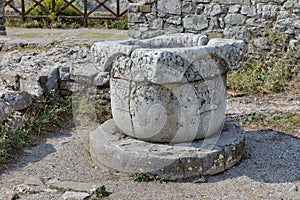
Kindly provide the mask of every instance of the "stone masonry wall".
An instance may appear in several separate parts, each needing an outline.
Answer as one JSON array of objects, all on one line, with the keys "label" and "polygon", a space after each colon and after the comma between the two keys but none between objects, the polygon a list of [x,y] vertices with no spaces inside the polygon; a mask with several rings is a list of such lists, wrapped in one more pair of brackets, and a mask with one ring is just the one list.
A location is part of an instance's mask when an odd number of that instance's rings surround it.
[{"label": "stone masonry wall", "polygon": [[5,2],[4,0],[0,0],[0,35],[6,35],[6,31],[5,31],[6,29],[4,24],[5,20],[4,11],[4,6]]},{"label": "stone masonry wall", "polygon": [[299,46],[300,34],[300,0],[143,0],[129,5],[128,22],[129,20],[129,37],[138,39],[145,38],[150,38],[159,35],[172,32],[188,32],[205,34],[211,37],[220,37],[242,39],[248,43],[251,39],[251,43],[259,47],[265,45],[264,38],[266,30],[274,29],[286,35],[291,46],[295,47]]}]

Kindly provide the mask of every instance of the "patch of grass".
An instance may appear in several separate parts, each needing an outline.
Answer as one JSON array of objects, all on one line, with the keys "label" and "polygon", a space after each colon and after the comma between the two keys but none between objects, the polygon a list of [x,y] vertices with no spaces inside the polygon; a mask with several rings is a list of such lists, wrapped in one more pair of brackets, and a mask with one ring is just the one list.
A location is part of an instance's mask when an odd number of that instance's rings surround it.
[{"label": "patch of grass", "polygon": [[127,30],[128,28],[128,24],[127,15],[124,15],[118,19],[90,19],[88,23],[89,25],[89,27],[99,28],[112,29]]},{"label": "patch of grass", "polygon": [[109,179],[114,181],[118,180],[119,176],[115,173],[110,171],[108,174]]},{"label": "patch of grass", "polygon": [[154,180],[155,180],[156,182],[163,183],[167,181],[164,177],[160,176],[155,176]]},{"label": "patch of grass", "polygon": [[99,100],[95,103],[95,107],[96,115],[97,117],[100,122],[101,123],[102,123],[112,118],[111,107],[111,106],[110,102]]},{"label": "patch of grass", "polygon": [[26,33],[14,34],[13,36],[21,37],[28,38],[40,38],[44,35],[36,32],[28,32]]},{"label": "patch of grass", "polygon": [[124,36],[122,37],[126,37],[127,36],[119,35],[104,33],[98,33],[86,32],[88,33],[83,33],[75,35],[76,37],[83,38],[96,38],[103,39],[112,38],[116,38],[116,37],[118,38]]},{"label": "patch of grass", "polygon": [[65,188],[58,187],[50,185],[49,188],[49,189],[53,190],[57,190],[59,193],[63,193],[67,191]]},{"label": "patch of grass", "polygon": [[[268,45],[273,47],[277,49],[277,51],[267,52],[259,57],[253,57],[252,55],[248,54],[244,63],[244,66],[238,70],[230,72],[227,80],[228,88],[237,91],[241,91],[245,93],[254,95],[261,94],[274,93],[297,89],[300,89],[300,64],[299,60],[300,56],[298,52],[290,48],[289,49],[288,40],[282,33],[272,30],[266,30],[265,36]],[[258,48],[257,51],[264,51]]]},{"label": "patch of grass", "polygon": [[288,112],[287,113],[283,113],[271,115],[267,115],[260,113],[255,113],[247,115],[241,116],[238,120],[245,126],[252,129],[270,129],[283,132],[290,133],[294,133],[295,129],[300,128],[300,113]]},{"label": "patch of grass", "polygon": [[143,182],[148,182],[150,180],[148,176],[144,173],[140,172],[141,173],[135,173],[132,178],[134,180],[132,181]]},{"label": "patch of grass", "polygon": [[17,153],[25,147],[34,144],[36,140],[38,140],[41,134],[59,127],[63,127],[63,123],[71,114],[71,102],[69,97],[63,98],[52,92],[48,92],[50,93],[45,94],[44,98],[36,102],[24,112],[23,117],[22,123],[16,125],[12,125],[8,123],[9,122],[0,125],[0,168],[2,167],[1,164],[3,164],[13,157]]},{"label": "patch of grass", "polygon": [[[37,28],[70,28],[75,29],[83,26],[83,19],[69,19],[61,18],[60,16],[56,16],[54,13],[48,14],[38,6],[28,14],[32,16],[37,15],[42,16],[46,16],[49,18],[44,18],[36,19],[26,18],[25,23],[20,19],[11,18],[7,18],[5,23],[7,27],[14,27]],[[118,19],[88,19],[88,27],[93,28],[118,29],[121,30],[128,30],[128,25],[127,15],[124,15]],[[63,16],[78,16],[78,12],[71,7],[66,8],[64,11]],[[48,4],[44,6],[46,6],[50,11],[52,6],[48,0],[41,4]],[[63,1],[61,1],[56,5],[57,7],[62,6]]]},{"label": "patch of grass", "polygon": [[243,153],[240,159],[234,166],[236,167],[240,165],[246,160],[252,157],[251,156],[251,155],[245,152],[246,153]]},{"label": "patch of grass", "polygon": [[24,23],[23,23],[22,27],[27,28],[46,28],[47,26],[47,21],[44,20],[46,19],[35,20],[32,19],[28,20]]},{"label": "patch of grass", "polygon": [[105,186],[100,186],[102,187],[97,188],[95,192],[94,191],[95,197],[101,198],[102,197],[106,197],[110,195],[110,192],[107,191]]},{"label": "patch of grass", "polygon": [[167,182],[167,180],[163,177],[158,175],[154,176],[150,176],[144,173],[140,172],[141,173],[136,173],[132,176],[132,180],[134,181],[141,182],[146,182],[153,181],[161,183]]}]

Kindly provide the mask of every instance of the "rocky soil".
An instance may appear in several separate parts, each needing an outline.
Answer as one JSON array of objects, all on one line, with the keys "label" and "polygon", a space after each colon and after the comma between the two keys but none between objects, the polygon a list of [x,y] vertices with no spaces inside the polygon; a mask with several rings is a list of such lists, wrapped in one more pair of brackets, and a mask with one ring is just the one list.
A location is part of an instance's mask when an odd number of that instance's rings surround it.
[{"label": "rocky soil", "polygon": [[[23,155],[16,159],[15,163],[8,165],[6,170],[0,171],[0,199],[14,199],[17,194],[20,199],[48,200],[53,199],[83,199],[91,195],[106,196],[100,198],[107,199],[300,199],[300,128],[298,134],[292,135],[271,130],[246,130],[245,134],[246,140],[246,153],[240,164],[225,172],[211,177],[199,177],[194,180],[183,182],[165,182],[161,183],[157,181],[143,182],[135,182],[131,177],[111,171],[104,167],[100,167],[93,163],[85,146],[81,136],[74,127],[70,127],[66,125],[65,129],[58,132],[51,133],[36,146],[29,149],[25,149]],[[255,112],[269,113],[294,112],[300,112],[300,94],[298,90],[291,93],[265,96],[260,98],[256,97],[235,97],[228,100],[227,115],[234,117]],[[12,30],[8,29],[9,36],[0,39],[2,45],[7,48],[13,45],[20,45],[20,41],[25,41],[24,34],[32,31],[24,29]],[[72,39],[61,38],[60,45],[70,49],[74,48],[85,48],[82,44],[90,44],[93,39],[88,38]],[[46,39],[39,37],[30,40],[35,44],[39,44]],[[41,55],[45,55],[55,48],[55,44],[51,49],[39,50]],[[45,43],[45,47],[52,43],[58,37],[48,37],[49,41]],[[63,34],[77,35],[76,30],[60,33]],[[74,56],[72,62],[76,63],[82,58]],[[100,186],[105,186],[107,193],[99,190]],[[21,56],[25,56],[26,52],[18,51]],[[2,60],[8,58],[1,52]],[[47,34],[51,34],[51,30],[47,30]],[[21,32],[24,36],[17,36]],[[102,40],[97,37],[93,40]],[[91,31],[84,29],[85,32]]]}]

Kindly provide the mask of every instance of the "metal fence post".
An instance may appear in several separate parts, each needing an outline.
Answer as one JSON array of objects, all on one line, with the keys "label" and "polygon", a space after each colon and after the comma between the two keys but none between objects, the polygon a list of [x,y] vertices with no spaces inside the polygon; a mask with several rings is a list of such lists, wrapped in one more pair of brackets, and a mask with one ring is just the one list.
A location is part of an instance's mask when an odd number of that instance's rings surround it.
[{"label": "metal fence post", "polygon": [[0,35],[6,35],[5,20],[5,12],[4,10],[5,2],[4,0],[0,0]]}]

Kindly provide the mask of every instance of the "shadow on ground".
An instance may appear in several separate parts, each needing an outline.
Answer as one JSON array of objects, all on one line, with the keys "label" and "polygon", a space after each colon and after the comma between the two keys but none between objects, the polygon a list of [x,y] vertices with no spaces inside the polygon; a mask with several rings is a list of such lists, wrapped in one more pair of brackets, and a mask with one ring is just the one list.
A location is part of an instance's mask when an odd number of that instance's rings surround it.
[{"label": "shadow on ground", "polygon": [[[49,155],[57,152],[57,149],[51,144],[47,143],[47,138],[49,139],[60,138],[67,138],[72,136],[73,135],[69,132],[60,132],[51,136],[43,139],[42,140],[39,144],[31,149],[25,150],[23,155],[21,155],[20,159],[13,163],[8,164],[7,169],[7,170],[12,171],[17,170],[26,166],[30,164],[38,162],[42,160]],[[2,171],[0,171],[0,174],[4,172],[6,170],[5,169]]]},{"label": "shadow on ground", "polygon": [[260,130],[258,131],[248,131],[245,133],[246,141],[246,157],[241,164],[223,173],[208,178],[208,182],[217,182],[242,176],[246,176],[258,182],[273,183],[278,183],[295,182],[300,180],[300,139],[284,133],[275,131],[270,131]]}]

